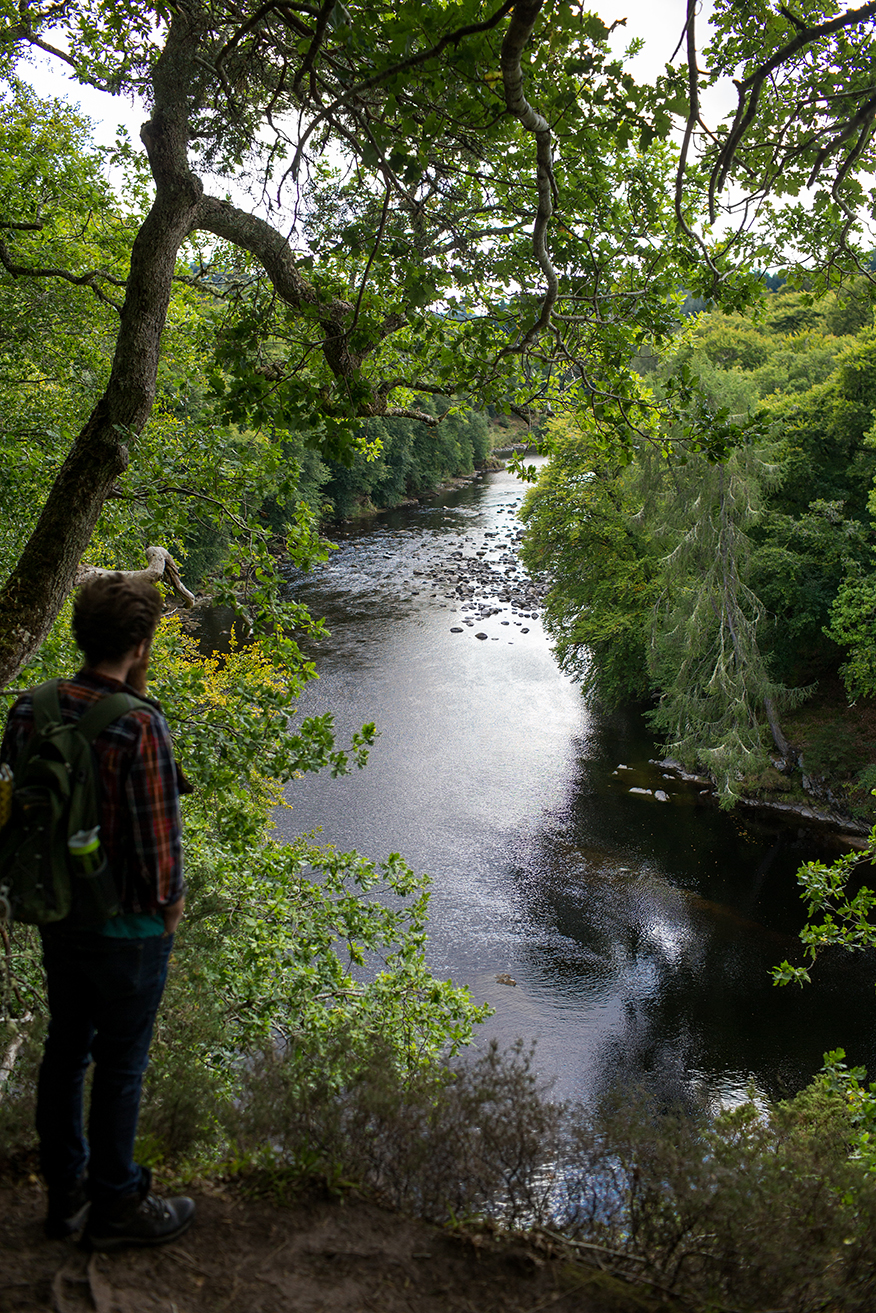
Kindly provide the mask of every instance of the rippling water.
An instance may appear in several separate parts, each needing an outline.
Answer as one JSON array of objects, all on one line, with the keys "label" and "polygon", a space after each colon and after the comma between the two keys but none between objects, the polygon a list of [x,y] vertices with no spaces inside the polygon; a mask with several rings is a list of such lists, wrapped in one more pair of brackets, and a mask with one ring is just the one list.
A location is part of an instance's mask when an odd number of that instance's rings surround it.
[{"label": "rippling water", "polygon": [[[381,735],[365,770],[340,780],[308,776],[290,788],[293,813],[279,816],[280,830],[322,828],[323,839],[378,859],[395,850],[433,878],[429,956],[433,971],[462,983],[497,1009],[484,1033],[538,1041],[538,1065],[556,1079],[556,1092],[591,1097],[619,1080],[645,1083],[689,1100],[711,1104],[740,1097],[751,1082],[759,1093],[777,1097],[797,1090],[820,1065],[823,1050],[843,1045],[852,1061],[875,1067],[873,961],[843,958],[819,971],[819,984],[803,992],[773,989],[768,968],[794,951],[801,914],[794,873],[801,860],[820,855],[817,837],[793,826],[772,826],[713,810],[694,787],[665,778],[652,762],[654,747],[636,715],[603,717],[587,712],[575,687],[556,668],[532,600],[509,563],[523,490],[513,477],[500,472],[427,506],[391,513],[347,534],[327,565],[292,582],[295,595],[327,618],[332,637],[315,650],[321,678],[305,691],[300,714],[332,711],[341,739],[364,721],[376,720]],[[479,571],[471,595],[456,597],[454,578],[470,580]],[[496,975],[509,975],[517,985],[497,984]]]}]

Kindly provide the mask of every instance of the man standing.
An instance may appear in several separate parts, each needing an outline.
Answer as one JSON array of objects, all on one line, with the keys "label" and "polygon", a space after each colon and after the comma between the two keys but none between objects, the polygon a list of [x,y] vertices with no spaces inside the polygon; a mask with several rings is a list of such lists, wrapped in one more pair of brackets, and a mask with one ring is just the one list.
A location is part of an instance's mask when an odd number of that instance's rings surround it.
[{"label": "man standing", "polygon": [[[144,698],[150,647],[162,608],[161,593],[149,582],[118,573],[97,576],[81,587],[74,602],[73,633],[85,656],[85,669],[57,686],[63,719],[74,722],[100,698],[117,691],[133,693],[147,702],[115,719],[94,741],[100,796],[101,840],[119,896],[121,914],[97,926],[76,925],[73,918],[41,927],[50,1019],[38,1084],[37,1117],[41,1168],[48,1187],[47,1235],[56,1239],[72,1233],[85,1221],[84,1240],[94,1248],[105,1250],[128,1245],[157,1245],[177,1238],[193,1221],[194,1203],[186,1197],[160,1199],[150,1193],[151,1173],[132,1161],[141,1092],[155,1018],[164,988],[173,938],[185,907],[177,776],[168,727],[159,705]],[[11,709],[0,751],[0,759],[13,767],[34,726],[32,695],[26,692]],[[90,1061],[94,1068],[87,1142],[83,1130],[83,1083]]]}]

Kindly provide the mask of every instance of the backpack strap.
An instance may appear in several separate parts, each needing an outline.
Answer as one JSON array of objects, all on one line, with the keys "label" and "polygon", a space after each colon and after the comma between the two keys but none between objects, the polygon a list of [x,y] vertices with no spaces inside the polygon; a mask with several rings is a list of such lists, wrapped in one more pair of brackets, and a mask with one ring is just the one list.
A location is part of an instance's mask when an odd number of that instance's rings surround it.
[{"label": "backpack strap", "polygon": [[[127,712],[142,708],[152,712],[154,707],[133,695],[123,692],[115,692],[99,698],[75,723],[78,730],[88,742],[93,742],[96,737],[114,721]],[[58,692],[59,679],[52,679],[38,686],[32,692],[35,730],[44,734],[50,726],[64,724]]]},{"label": "backpack strap", "polygon": [[127,712],[139,709],[154,710],[149,704],[129,693],[116,692],[102,697],[81,716],[76,726],[80,734],[89,742],[93,742],[96,737],[114,721]]},{"label": "backpack strap", "polygon": [[52,679],[34,688],[32,694],[34,721],[34,727],[38,732],[43,733],[48,729],[50,725],[62,724],[63,720],[58,692],[59,679]]}]

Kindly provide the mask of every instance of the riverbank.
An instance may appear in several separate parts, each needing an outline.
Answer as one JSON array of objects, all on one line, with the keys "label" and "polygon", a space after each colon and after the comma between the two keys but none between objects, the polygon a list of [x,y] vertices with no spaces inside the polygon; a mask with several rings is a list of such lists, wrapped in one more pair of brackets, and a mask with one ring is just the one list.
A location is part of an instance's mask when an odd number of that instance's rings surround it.
[{"label": "riverbank", "polygon": [[[778,770],[768,771],[769,783],[750,781],[747,787],[752,790],[739,797],[735,805],[740,812],[802,821],[809,827],[822,831],[825,839],[829,836],[842,848],[863,850],[873,823],[855,816],[842,806],[820,805],[818,797],[812,798],[803,787],[799,778],[782,776]],[[707,776],[685,771],[681,764],[670,758],[652,762],[663,773],[662,778],[697,786],[702,797],[708,797],[717,808],[720,801],[712,780]],[[839,785],[825,779],[822,786],[834,799]],[[655,797],[661,792],[654,789]]]},{"label": "riverbank", "polygon": [[84,1253],[73,1241],[46,1241],[41,1233],[46,1194],[33,1176],[0,1188],[0,1309],[5,1313],[150,1313],[312,1313],[473,1313],[537,1313],[667,1313],[678,1306],[615,1278],[541,1235],[517,1236],[474,1225],[442,1229],[399,1215],[355,1196],[309,1192],[285,1207],[247,1194],[241,1183],[200,1185],[192,1190],[198,1204],[195,1226],[179,1242],[153,1250],[128,1250],[109,1255]]},{"label": "riverbank", "polygon": [[398,496],[386,503],[373,500],[371,494],[362,492],[355,500],[353,508],[335,519],[329,518],[325,521],[325,527],[330,530],[332,524],[345,526],[368,522],[376,517],[406,508],[427,504],[445,495],[450,494],[482,479],[487,475],[504,469],[506,457],[534,454],[535,448],[530,429],[524,421],[515,416],[500,416],[489,420],[490,446],[488,454],[482,459],[475,458],[474,468],[468,471],[451,474],[447,472],[430,485],[422,487],[415,495]]},{"label": "riverbank", "polygon": [[[834,675],[821,679],[813,696],[784,718],[784,730],[798,757],[798,765],[789,773],[773,765],[742,781],[742,796],[737,805],[743,811],[767,813],[796,819],[834,834],[850,848],[862,848],[876,820],[876,801],[871,792],[876,786],[876,700],[860,698],[851,706],[840,680]],[[708,777],[686,774],[676,761],[666,760],[658,764],[676,776],[708,787]]]},{"label": "riverbank", "polygon": [[[504,462],[497,458],[497,451],[491,456],[470,472],[454,475],[445,479],[424,491],[416,497],[403,497],[387,506],[377,505],[367,498],[357,505],[355,513],[337,521],[326,520],[325,527],[330,530],[332,525],[347,525],[370,521],[378,516],[409,507],[415,507],[426,504],[444,495],[461,489],[484,478],[486,474],[498,472],[504,468]],[[502,449],[510,454],[515,448]]]}]

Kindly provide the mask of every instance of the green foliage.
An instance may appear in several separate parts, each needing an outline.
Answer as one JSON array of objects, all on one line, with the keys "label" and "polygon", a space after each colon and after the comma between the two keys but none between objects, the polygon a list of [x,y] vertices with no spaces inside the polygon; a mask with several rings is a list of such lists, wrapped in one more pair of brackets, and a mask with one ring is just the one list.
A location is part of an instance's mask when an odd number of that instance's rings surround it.
[{"label": "green foliage", "polygon": [[562,1188],[559,1230],[604,1253],[615,1269],[649,1281],[694,1307],[747,1309],[786,1308],[808,1313],[825,1308],[864,1312],[874,1299],[874,1221],[876,1217],[876,1178],[849,1151],[857,1132],[847,1093],[850,1087],[837,1073],[838,1055],[828,1055],[828,1071],[794,1100],[763,1109],[752,1098],[709,1119],[663,1113],[626,1091],[594,1117],[581,1116],[573,1121],[570,1158]]},{"label": "green foliage", "polygon": [[[577,423],[585,438],[569,439],[570,421],[554,420],[548,441],[553,461],[526,506],[528,565],[550,579],[545,618],[563,665],[581,679],[585,691],[611,703],[653,692],[660,698],[653,718],[673,756],[711,769],[729,803],[745,777],[764,776],[768,721],[781,756],[790,759],[776,714],[799,701],[819,676],[841,670],[851,698],[876,693],[872,518],[876,510],[873,419],[876,406],[873,327],[846,333],[845,307],[869,305],[869,295],[859,283],[818,300],[786,283],[751,315],[705,311],[680,328],[673,351],[650,356],[637,427],[613,445],[602,428]],[[636,606],[630,607],[631,559],[636,578],[648,578],[650,591],[635,589]],[[854,771],[864,763],[851,758],[834,769]]]},{"label": "green foliage", "polygon": [[873,910],[876,906],[876,893],[860,880],[876,857],[876,829],[873,829],[863,850],[842,855],[829,865],[819,861],[805,863],[796,874],[806,908],[807,923],[800,933],[808,965],[792,966],[786,959],[773,973],[775,984],[809,983],[811,970],[821,953],[828,947],[840,947],[848,951],[863,951],[876,945],[876,927],[873,923]]},{"label": "green foliage", "polygon": [[763,642],[777,676],[791,684],[807,683],[826,671],[835,670],[840,660],[838,642],[826,625],[850,564],[868,558],[870,536],[864,524],[845,516],[843,503],[826,502],[819,498],[811,502],[808,510],[797,517],[768,509],[752,531],[751,585],[768,611]]},{"label": "green foliage", "polygon": [[[16,277],[0,273],[0,562],[7,570],[20,551],[75,432],[80,428],[109,372],[107,352],[117,316],[111,305],[98,300],[90,287],[49,277]],[[97,268],[105,275],[95,281],[103,293],[116,298],[127,274],[128,221],[105,178],[100,153],[88,144],[89,123],[59,101],[42,101],[21,82],[13,78],[0,93],[0,238],[8,259],[20,270],[65,267],[73,279],[84,279]]]},{"label": "green foliage", "polygon": [[843,503],[845,517],[861,521],[867,520],[867,501],[876,473],[876,456],[867,440],[876,406],[876,335],[870,328],[851,341],[840,339],[843,349],[836,357],[834,369],[826,381],[815,385],[801,395],[778,399],[770,405],[769,414],[780,425],[788,450],[785,460],[785,478],[781,495],[775,499],[777,508],[796,517],[805,512],[815,490],[823,501]]},{"label": "green foliage", "polygon": [[560,666],[580,681],[585,695],[611,707],[646,696],[650,688],[646,658],[648,620],[657,596],[657,568],[650,551],[648,532],[635,516],[635,496],[627,492],[623,476],[628,454],[616,441],[602,439],[589,425],[578,426],[574,421],[555,420],[547,427],[553,453],[535,488],[528,492],[522,513],[527,529],[521,556],[528,569],[551,581],[545,603],[545,624],[553,639]]},{"label": "green foliage", "polygon": [[855,572],[845,579],[837,592],[830,614],[830,627],[826,631],[835,642],[848,649],[848,658],[840,669],[847,689],[851,698],[876,695],[876,577]]},{"label": "green foliage", "polygon": [[[874,36],[869,11],[808,2],[799,12],[761,0],[742,10],[736,0],[719,0],[711,17],[709,43],[702,54],[706,86],[732,76],[739,95],[738,117],[732,128],[726,121],[716,133],[708,132],[704,164],[719,171],[712,183],[734,182],[745,198],[735,197],[732,208],[743,215],[740,227],[747,232],[755,257],[774,251],[784,252],[781,272],[820,292],[865,268],[871,236],[865,216],[872,206],[872,138],[857,127],[870,97]],[[740,233],[732,230],[724,240],[731,250],[739,245]],[[741,121],[748,128],[741,142],[733,133]],[[721,169],[720,155],[731,149]],[[815,105],[818,125],[813,131]]]},{"label": "green foliage", "polygon": [[820,302],[785,285],[778,291],[761,299],[752,312],[727,314],[717,309],[701,312],[677,344],[660,362],[658,379],[671,377],[681,365],[687,365],[713,400],[738,415],[757,410],[761,402],[799,396],[829,379],[841,354],[851,345],[836,333],[838,310],[844,303],[838,294],[828,293]]},{"label": "green foliage", "polygon": [[[164,623],[155,641],[152,675],[173,730],[177,754],[196,791],[183,800],[184,854],[189,890],[186,916],[178,935],[166,995],[157,1026],[143,1122],[146,1150],[152,1161],[175,1155],[211,1158],[227,1141],[220,1119],[238,1097],[256,1056],[275,1043],[310,1069],[315,1052],[322,1054],[322,1076],[333,1080],[328,1054],[342,1054],[346,1073],[377,1048],[402,1079],[465,1045],[487,1010],[472,1003],[466,990],[431,976],[424,961],[429,878],[417,875],[394,853],[377,866],[354,853],[340,854],[308,837],[284,845],[271,838],[271,813],[300,772],[329,768],[336,775],[363,764],[376,729],[366,724],[345,751],[335,745],[330,715],[294,721],[296,693],[314,672],[289,641],[273,642],[270,661],[258,643],[218,659],[201,659],[174,621]],[[14,926],[4,959],[0,1018],[7,1029],[37,1025],[45,1012],[37,940],[27,927]],[[29,1080],[17,1075],[19,1101],[33,1097]]]},{"label": "green foliage", "polygon": [[[154,95],[158,50],[176,37],[179,76],[196,60],[198,93],[189,163],[251,185],[290,244],[296,267],[294,296],[267,279],[252,232],[226,245],[200,236],[192,263],[218,296],[211,381],[225,424],[308,434],[324,456],[341,463],[361,450],[360,416],[400,417],[419,393],[445,392],[461,402],[526,405],[569,384],[569,360],[579,361],[600,394],[632,395],[627,362],[639,343],[663,339],[672,327],[671,299],[678,272],[695,258],[673,218],[666,180],[673,161],[665,144],[684,103],[681,74],[668,69],[653,86],[639,86],[609,48],[605,24],[573,7],[549,0],[535,26],[524,74],[528,97],[552,125],[554,175],[563,213],[547,234],[560,303],[569,311],[564,344],[543,336],[532,370],[518,368],[519,348],[528,356],[544,300],[544,270],[532,252],[535,158],[532,139],[506,107],[499,60],[506,24],[471,0],[436,10],[424,21],[422,5],[353,4],[293,54],[283,22],[272,11],[204,12],[200,44],[191,25],[185,42],[168,11],[156,7],[146,36],[140,11],[121,50],[117,14],[98,4],[83,21],[67,23],[65,33],[82,79]],[[366,117],[346,91],[364,79],[369,83]],[[203,71],[215,57],[224,67],[212,78]],[[338,114],[323,111],[335,96]]]},{"label": "green foliage", "polygon": [[825,315],[826,326],[829,332],[838,336],[859,334],[860,330],[873,327],[873,299],[872,284],[869,278],[861,276],[845,286],[834,298]]},{"label": "green foliage", "polygon": [[533,1069],[533,1056],[519,1046],[501,1054],[493,1042],[484,1052],[459,1062],[418,1068],[400,1082],[388,1052],[378,1045],[366,1065],[344,1054],[341,1035],[325,1070],[322,1050],[312,1052],[310,1062],[302,1061],[299,1052],[267,1052],[247,1075],[245,1093],[230,1119],[239,1152],[274,1183],[312,1174],[353,1184],[388,1206],[440,1223],[480,1215],[500,1215],[506,1226],[525,1226],[547,1215],[552,1181],[543,1164],[560,1145],[562,1109],[546,1099],[546,1088]]},{"label": "green foliage", "polygon": [[[848,952],[869,951],[876,945],[876,892],[864,881],[876,862],[876,830],[874,826],[863,849],[842,854],[830,864],[814,861],[803,864],[796,873],[806,908],[806,922],[799,935],[804,951],[804,965],[793,965],[787,959],[773,969],[773,982],[779,986],[811,983],[811,973],[823,952],[838,948]],[[865,1170],[870,1180],[876,1180],[876,1084],[865,1085],[866,1071],[861,1067],[848,1068],[842,1048],[826,1055],[822,1073],[809,1093],[816,1100],[838,1100],[847,1121],[851,1160]],[[874,768],[869,767],[861,773],[861,784],[876,783]],[[840,746],[833,742],[830,749],[835,753]]]},{"label": "green foliage", "polygon": [[[257,516],[284,530],[282,506],[322,510],[283,462],[306,446],[340,466],[379,455],[361,420],[403,420],[420,394],[532,413],[562,400],[628,445],[631,433],[651,432],[656,409],[693,452],[725,453],[738,437],[736,419],[753,406],[758,371],[794,361],[800,378],[823,377],[836,332],[867,321],[863,286],[834,301],[825,341],[773,360],[755,335],[712,343],[698,394],[680,363],[652,396],[644,393],[631,366],[671,344],[685,292],[737,314],[763,293],[762,269],[785,243],[798,270],[815,263],[812,287],[820,292],[864,265],[852,246],[868,162],[866,133],[828,187],[818,181],[825,161],[801,126],[812,102],[835,109],[815,57],[809,65],[784,48],[791,20],[770,12],[762,34],[735,1],[719,7],[705,82],[752,68],[769,48],[782,75],[744,121],[752,143],[743,156],[770,239],[743,229],[726,238],[698,218],[713,202],[707,159],[728,142],[726,125],[698,144],[672,189],[674,119],[688,115],[691,88],[682,67],[668,68],[649,86],[639,85],[611,48],[603,21],[562,0],[486,14],[479,0],[424,10],[416,0],[353,2],[327,20],[309,12],[296,19],[297,40],[289,45],[288,15],[273,7],[190,5],[185,15],[158,3],[115,5],[98,0],[83,9],[35,11],[0,28],[3,75],[18,96],[12,59],[57,40],[80,82],[149,103],[156,122],[141,135],[153,180],[130,142],[121,138],[111,156],[126,172],[126,205],[101,204],[108,190],[63,129],[55,151],[22,102],[6,153],[36,166],[0,165],[0,224],[31,278],[89,297],[126,286],[119,333],[107,327],[100,368],[80,372],[91,402],[103,398],[66,469],[84,517],[90,532],[105,485],[92,479],[90,442],[109,450],[122,438],[134,457],[98,528],[98,549],[159,525],[198,570],[211,568],[242,539],[259,540]],[[448,426],[437,434],[435,458],[390,463],[381,480],[363,471],[356,491],[334,470],[343,505],[436,478],[461,461]],[[49,532],[35,554],[53,568],[21,634],[42,635],[53,616],[82,543],[73,516],[66,533]],[[808,336],[819,316],[792,271],[776,296],[778,332]],[[252,193],[260,215],[200,189],[226,178]],[[831,25],[811,37],[843,68],[852,49]],[[859,104],[868,75],[853,59],[840,103]],[[806,161],[813,203],[768,208],[767,196],[795,197]],[[177,289],[167,312],[157,251],[193,294]],[[139,435],[151,408],[157,372],[158,412],[141,460]],[[865,459],[854,473],[850,513],[874,469]],[[42,460],[31,506],[39,507],[53,467]],[[16,666],[15,642],[7,637],[7,666]],[[855,118],[834,144],[845,149]]]},{"label": "green foliage", "polygon": [[861,1164],[871,1176],[876,1175],[876,1084],[865,1085],[867,1073],[863,1067],[848,1068],[843,1048],[824,1054],[824,1065],[818,1077],[786,1106],[787,1115],[801,1117],[811,1129],[812,1134],[826,1137],[839,1135],[841,1144],[847,1142],[851,1148],[850,1159]]},{"label": "green foliage", "polygon": [[362,428],[362,444],[367,450],[358,451],[347,464],[329,460],[320,490],[335,519],[350,518],[360,507],[392,507],[409,498],[431,491],[450,477],[469,474],[489,456],[491,448],[487,420],[481,413],[451,409],[449,398],[416,398],[417,410],[427,416],[445,416],[436,428],[411,418],[385,417],[368,421]]},{"label": "green foliage", "polygon": [[[155,404],[150,422],[136,441],[133,459],[105,505],[87,555],[93,565],[124,568],[141,563],[144,544],[159,541],[179,559],[184,579],[193,589],[208,580],[216,598],[239,607],[251,627],[272,623],[279,635],[299,622],[294,610],[281,606],[277,558],[284,549],[302,568],[325,555],[313,529],[321,517],[341,513],[372,493],[380,504],[393,504],[412,492],[424,491],[449,474],[468,471],[487,454],[486,424],[480,417],[452,412],[436,432],[410,420],[374,421],[401,430],[387,435],[389,460],[378,456],[381,434],[364,434],[371,447],[333,505],[331,482],[337,476],[312,449],[325,427],[288,429],[276,409],[264,415],[264,428],[242,428],[222,420],[215,386],[216,340],[226,324],[224,303],[205,289],[178,282],[168,310]],[[143,163],[122,138],[110,153],[88,145],[88,123],[58,102],[40,100],[14,79],[0,107],[0,213],[5,251],[22,268],[65,269],[72,278],[12,278],[0,271],[0,416],[0,565],[11,569],[63,460],[105,385],[118,317],[108,298],[120,296],[139,207],[148,208],[150,197],[143,184]],[[125,173],[125,208],[118,205],[105,177],[110,160]],[[434,415],[448,406],[428,399],[424,411]],[[190,282],[191,263],[179,271]],[[53,665],[49,654],[36,662]]]}]

